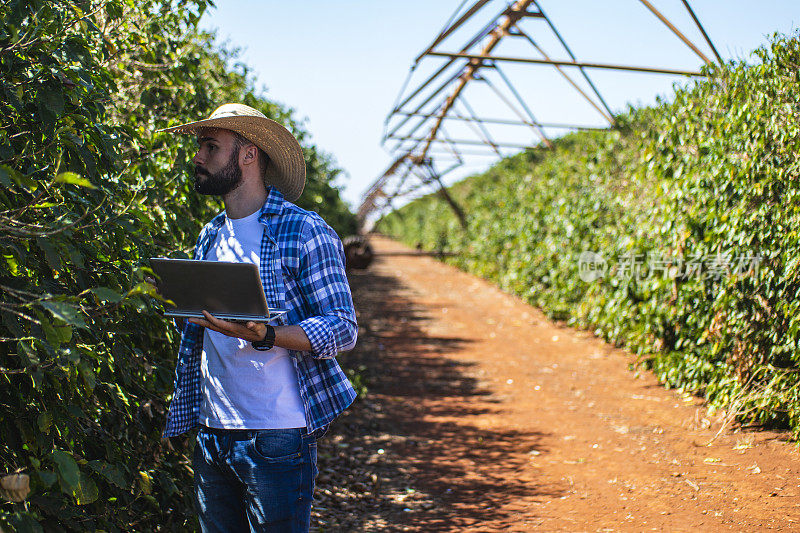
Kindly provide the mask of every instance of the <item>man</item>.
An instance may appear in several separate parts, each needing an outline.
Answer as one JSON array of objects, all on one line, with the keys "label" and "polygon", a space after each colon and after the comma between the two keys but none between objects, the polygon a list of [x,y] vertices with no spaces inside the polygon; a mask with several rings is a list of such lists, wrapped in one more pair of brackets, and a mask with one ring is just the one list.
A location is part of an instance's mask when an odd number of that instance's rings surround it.
[{"label": "man", "polygon": [[240,104],[224,104],[206,119],[170,128],[163,131],[197,134],[199,148],[194,158],[196,192],[222,196],[226,208],[202,229],[194,251],[194,259],[251,262],[258,266],[269,308],[289,310],[275,326],[252,322],[241,324],[220,320],[204,311],[205,319],[190,319],[183,329],[176,372],[175,389],[163,436],[176,436],[200,425],[193,460],[196,510],[203,531],[307,531],[316,473],[316,440],[324,434],[332,420],[351,404],[357,394],[334,358],[338,352],[354,348],[357,334],[356,317],[345,273],[342,243],[334,232],[318,215],[291,204],[300,196],[305,182],[305,166],[301,146],[288,130],[251,107]]}]

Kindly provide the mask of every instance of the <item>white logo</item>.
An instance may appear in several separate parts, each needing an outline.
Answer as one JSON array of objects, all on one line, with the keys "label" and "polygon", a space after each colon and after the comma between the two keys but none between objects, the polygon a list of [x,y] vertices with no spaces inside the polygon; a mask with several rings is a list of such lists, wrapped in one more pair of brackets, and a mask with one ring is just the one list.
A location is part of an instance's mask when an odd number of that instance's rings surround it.
[{"label": "white logo", "polygon": [[601,254],[590,251],[583,251],[580,255],[578,260],[579,272],[579,277],[586,282],[590,282],[605,276],[607,268],[606,262]]}]

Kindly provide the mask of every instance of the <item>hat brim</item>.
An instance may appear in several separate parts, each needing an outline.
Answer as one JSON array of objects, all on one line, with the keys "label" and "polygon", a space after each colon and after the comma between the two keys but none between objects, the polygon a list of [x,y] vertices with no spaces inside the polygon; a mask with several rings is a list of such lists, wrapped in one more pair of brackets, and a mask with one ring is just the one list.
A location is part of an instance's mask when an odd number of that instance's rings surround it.
[{"label": "hat brim", "polygon": [[305,185],[306,169],[302,149],[296,138],[281,124],[268,118],[256,116],[243,116],[239,115],[204,119],[158,130],[158,132],[179,133],[194,133],[203,128],[219,128],[235,131],[266,152],[270,159],[265,176],[266,182],[275,186],[289,202],[294,202],[299,198]]}]

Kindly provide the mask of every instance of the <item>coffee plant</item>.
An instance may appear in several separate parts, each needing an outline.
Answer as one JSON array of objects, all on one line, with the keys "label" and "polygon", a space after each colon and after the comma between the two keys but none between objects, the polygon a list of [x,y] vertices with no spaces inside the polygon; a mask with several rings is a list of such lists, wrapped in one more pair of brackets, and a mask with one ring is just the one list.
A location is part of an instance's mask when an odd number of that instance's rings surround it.
[{"label": "coffee plant", "polygon": [[197,196],[190,180],[190,160],[196,145],[192,137],[155,133],[156,129],[201,118],[223,102],[244,102],[285,124],[301,139],[308,169],[308,184],[299,205],[318,211],[343,236],[355,231],[355,219],[340,198],[334,183],[339,172],[330,158],[313,146],[291,110],[264,98],[246,66],[236,63],[236,51],[216,45],[214,36],[198,30],[198,21],[211,2],[206,0],[8,0],[0,3],[0,402],[0,476],[5,476],[0,499],[0,529],[23,531],[170,531],[196,528],[191,503],[190,441],[184,437],[162,442],[160,437],[172,388],[178,332],[162,315],[146,277],[149,256],[187,257],[203,224],[222,208],[218,200]]},{"label": "coffee plant", "polygon": [[[535,148],[502,161],[483,174],[457,183],[450,189],[469,215],[467,231],[437,194],[420,198],[381,219],[378,228],[411,244],[458,253],[451,263],[489,280],[544,310],[550,317],[591,330],[608,341],[633,351],[667,385],[705,396],[712,406],[745,423],[791,429],[796,439],[800,434],[800,231],[800,40],[795,36],[776,35],[748,61],[735,61],[710,68],[705,79],[676,87],[673,97],[649,108],[631,109],[619,116],[617,127],[607,131],[574,133],[556,140],[553,151]],[[582,270],[581,253],[591,251],[602,276],[588,281]]]}]

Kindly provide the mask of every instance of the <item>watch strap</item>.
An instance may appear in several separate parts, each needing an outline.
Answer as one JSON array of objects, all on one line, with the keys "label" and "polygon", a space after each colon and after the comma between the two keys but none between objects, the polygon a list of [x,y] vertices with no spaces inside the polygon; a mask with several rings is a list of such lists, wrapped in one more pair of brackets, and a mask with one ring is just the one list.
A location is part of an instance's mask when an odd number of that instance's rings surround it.
[{"label": "watch strap", "polygon": [[257,341],[252,341],[251,344],[255,350],[266,351],[271,349],[274,347],[275,335],[275,330],[273,326],[266,324],[266,331],[264,339]]}]

